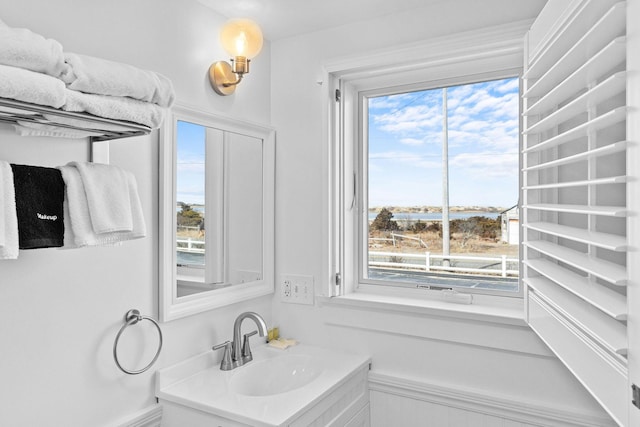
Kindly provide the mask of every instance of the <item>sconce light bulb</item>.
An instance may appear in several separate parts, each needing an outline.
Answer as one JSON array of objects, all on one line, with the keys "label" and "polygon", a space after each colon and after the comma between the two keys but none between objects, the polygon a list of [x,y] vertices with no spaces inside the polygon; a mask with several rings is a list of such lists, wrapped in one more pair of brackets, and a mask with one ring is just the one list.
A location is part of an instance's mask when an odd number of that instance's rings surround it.
[{"label": "sconce light bulb", "polygon": [[245,53],[248,49],[248,42],[246,34],[242,31],[236,38],[235,44],[236,48],[235,52],[238,53],[234,56],[244,56],[246,57]]},{"label": "sconce light bulb", "polygon": [[221,30],[220,35],[220,40],[223,48],[229,53],[231,57],[236,57],[240,56],[249,59],[254,58],[261,50],[263,43],[263,38],[261,29],[254,21],[247,19],[232,19],[225,24]]}]

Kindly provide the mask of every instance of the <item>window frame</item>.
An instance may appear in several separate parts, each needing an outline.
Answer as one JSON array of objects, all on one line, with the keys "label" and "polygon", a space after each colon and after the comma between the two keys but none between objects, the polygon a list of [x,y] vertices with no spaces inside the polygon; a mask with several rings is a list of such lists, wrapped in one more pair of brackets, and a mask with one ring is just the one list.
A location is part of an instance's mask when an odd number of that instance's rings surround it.
[{"label": "window frame", "polygon": [[437,38],[427,41],[324,63],[325,83],[326,138],[329,142],[326,149],[327,187],[327,234],[326,279],[319,292],[324,297],[340,297],[357,305],[366,300],[407,307],[416,304],[419,311],[450,313],[453,317],[473,312],[478,315],[494,317],[496,313],[506,311],[505,319],[522,318],[522,298],[476,294],[472,305],[450,304],[441,305],[442,292],[395,287],[390,294],[385,287],[359,283],[353,244],[357,240],[353,237],[358,228],[353,224],[354,212],[361,209],[361,204],[356,205],[354,194],[359,197],[358,183],[354,180],[359,172],[359,166],[349,167],[356,154],[349,150],[357,136],[356,132],[363,124],[353,122],[357,118],[358,92],[386,89],[391,93],[419,87],[424,89],[521,75],[523,66],[523,36],[530,27],[530,20]]}]

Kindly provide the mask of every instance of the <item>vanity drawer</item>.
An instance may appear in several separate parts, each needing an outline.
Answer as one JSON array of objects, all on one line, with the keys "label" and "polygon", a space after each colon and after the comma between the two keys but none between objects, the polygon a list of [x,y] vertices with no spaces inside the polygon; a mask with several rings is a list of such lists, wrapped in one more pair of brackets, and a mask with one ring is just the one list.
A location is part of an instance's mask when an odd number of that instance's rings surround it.
[{"label": "vanity drawer", "polygon": [[189,426],[194,427],[198,426],[217,427],[253,427],[249,425],[241,423],[198,410],[182,405],[160,399],[160,403],[163,405],[162,427],[182,427]]}]

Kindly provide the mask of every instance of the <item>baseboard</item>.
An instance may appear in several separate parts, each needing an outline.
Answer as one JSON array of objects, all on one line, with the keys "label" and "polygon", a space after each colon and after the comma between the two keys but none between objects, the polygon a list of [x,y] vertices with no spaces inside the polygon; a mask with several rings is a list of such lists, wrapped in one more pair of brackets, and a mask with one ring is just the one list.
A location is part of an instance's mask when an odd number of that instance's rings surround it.
[{"label": "baseboard", "polygon": [[162,411],[162,405],[154,405],[144,409],[121,420],[114,424],[114,427],[161,427]]},{"label": "baseboard", "polygon": [[603,413],[579,413],[567,408],[543,406],[538,402],[525,401],[474,390],[468,390],[435,384],[430,384],[382,374],[369,372],[369,386],[370,390],[394,395],[454,408],[465,411],[480,413],[521,423],[549,427],[613,427],[617,425]]}]

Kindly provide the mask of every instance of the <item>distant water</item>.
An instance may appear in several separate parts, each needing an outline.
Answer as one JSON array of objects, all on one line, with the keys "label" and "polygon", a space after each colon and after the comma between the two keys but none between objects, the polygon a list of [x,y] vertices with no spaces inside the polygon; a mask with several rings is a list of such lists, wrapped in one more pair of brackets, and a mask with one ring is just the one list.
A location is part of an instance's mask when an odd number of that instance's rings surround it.
[{"label": "distant water", "polygon": [[205,265],[204,254],[202,253],[191,253],[176,251],[177,261],[176,259],[178,265]]},{"label": "distant water", "polygon": [[[419,220],[424,221],[442,221],[442,213],[438,212],[428,213],[421,212],[419,213],[394,213],[392,219],[393,220],[399,220],[406,221],[408,220],[415,221]],[[467,219],[476,216],[482,216],[493,219],[498,218],[501,214],[497,212],[453,212],[449,213],[449,220],[460,219]],[[368,215],[369,220],[374,220],[378,213],[374,212],[369,212]]]}]

